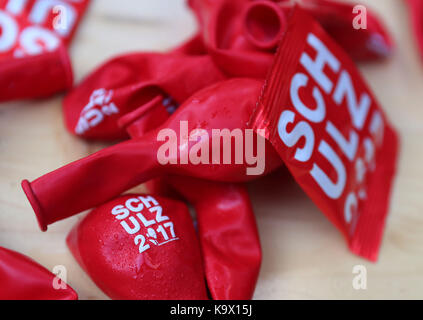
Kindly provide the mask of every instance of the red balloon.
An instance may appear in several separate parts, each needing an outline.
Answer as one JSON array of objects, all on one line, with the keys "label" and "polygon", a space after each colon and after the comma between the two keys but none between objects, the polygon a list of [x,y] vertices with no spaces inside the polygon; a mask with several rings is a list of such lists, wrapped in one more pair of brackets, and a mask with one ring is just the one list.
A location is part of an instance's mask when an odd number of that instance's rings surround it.
[{"label": "red balloon", "polygon": [[[263,172],[259,175],[249,175],[246,170],[251,166],[245,162],[226,164],[201,163],[197,164],[181,161],[187,159],[194,146],[201,146],[203,142],[210,156],[214,153],[212,139],[214,129],[242,130],[247,129],[247,125],[262,88],[262,82],[250,79],[232,79],[211,86],[193,95],[160,127],[141,137],[105,149],[50,173],[32,182],[23,181],[22,186],[37,216],[41,229],[46,231],[47,225],[104,203],[133,187],[154,178],[170,174],[188,176],[223,182],[236,182],[249,181],[271,172],[281,165],[281,160],[268,141],[261,140],[266,153],[259,153],[259,159],[263,165]],[[200,129],[207,134],[201,144],[192,142],[185,144],[183,137],[176,140],[174,146],[177,151],[176,163],[160,164],[158,160],[158,153],[164,149],[164,142],[157,138],[163,128],[177,135],[186,128],[187,133]],[[233,155],[238,147],[232,142],[227,150]],[[258,138],[255,133],[251,135],[255,142]]]},{"label": "red balloon", "polygon": [[298,6],[305,10],[315,18],[344,50],[356,61],[371,61],[385,58],[392,53],[394,45],[391,37],[381,21],[374,13],[367,9],[365,13],[366,25],[359,25],[357,30],[353,23],[356,19],[361,22],[359,10],[355,11],[355,4],[326,0],[305,0],[300,2],[283,0],[279,1],[225,0],[188,0],[189,5],[196,15],[205,46],[216,64],[229,76],[255,77],[264,78],[272,64],[277,46],[286,30],[288,18],[292,15],[293,6]]},{"label": "red balloon", "polygon": [[[187,52],[193,54],[199,44],[195,44],[195,39],[191,42],[173,52],[165,54],[159,53],[133,53],[120,56],[110,60],[95,70],[66,96],[63,106],[66,127],[73,134],[88,139],[115,139],[128,137],[125,131],[118,126],[118,120],[130,112],[137,110],[144,113],[146,126],[146,130],[153,129],[166,120],[182,102],[197,91],[207,86],[225,79],[224,75],[214,64],[210,57],[206,55],[188,55]],[[162,100],[152,108],[144,106],[160,95]]]},{"label": "red balloon", "polygon": [[187,206],[181,202],[158,196],[128,194],[117,198],[94,209],[77,224],[67,238],[68,245],[75,258],[96,284],[112,299],[151,300],[196,300],[207,299],[206,288],[199,244]]},{"label": "red balloon", "polygon": [[[84,0],[71,2],[43,1],[38,0],[28,1],[11,0],[0,3],[0,19],[2,42],[0,46],[0,85],[3,89],[0,94],[0,102],[12,100],[48,97],[55,93],[71,88],[73,83],[73,73],[67,49],[77,28],[79,23],[87,8],[90,0]],[[61,9],[57,11],[58,3]]]},{"label": "red balloon", "polygon": [[[0,300],[77,300],[77,293],[71,287],[57,279],[55,275],[31,259],[19,253],[0,247]],[[57,281],[55,289],[55,277]]]}]

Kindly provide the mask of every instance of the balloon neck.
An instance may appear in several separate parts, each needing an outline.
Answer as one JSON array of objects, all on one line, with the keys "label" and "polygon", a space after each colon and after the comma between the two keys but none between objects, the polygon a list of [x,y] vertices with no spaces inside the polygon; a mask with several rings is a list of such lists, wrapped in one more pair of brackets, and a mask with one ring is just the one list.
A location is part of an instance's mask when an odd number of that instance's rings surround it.
[{"label": "balloon neck", "polygon": [[256,1],[250,3],[245,9],[243,17],[243,31],[246,38],[251,44],[260,49],[269,50],[276,48],[286,29],[287,25],[287,20],[282,8],[280,8],[278,4],[270,1]]},{"label": "balloon neck", "polygon": [[164,105],[164,98],[161,94],[152,99],[152,100],[133,111],[120,118],[118,122],[119,127],[126,130],[126,131],[130,136],[132,138],[138,138],[142,136],[147,132],[153,129],[158,125],[159,125],[163,122],[169,117],[169,113],[166,109]]}]

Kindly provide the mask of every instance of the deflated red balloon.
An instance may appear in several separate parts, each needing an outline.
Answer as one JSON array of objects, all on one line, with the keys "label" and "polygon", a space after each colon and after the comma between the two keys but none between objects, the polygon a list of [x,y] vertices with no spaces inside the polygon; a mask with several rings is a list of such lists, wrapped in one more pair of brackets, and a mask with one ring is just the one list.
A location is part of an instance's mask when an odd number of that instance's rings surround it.
[{"label": "deflated red balloon", "polygon": [[379,18],[369,10],[362,12],[363,7],[356,8],[354,4],[342,3],[326,0],[305,0],[300,2],[290,1],[209,0],[189,0],[188,3],[196,15],[206,47],[217,65],[229,76],[265,77],[271,65],[276,48],[286,30],[287,20],[291,15],[294,5],[300,6],[320,22],[325,29],[335,40],[354,60],[372,60],[384,58],[390,55],[393,49],[393,43],[391,38]]},{"label": "deflated red balloon", "polygon": [[57,279],[56,276],[40,265],[29,258],[19,253],[0,247],[0,300],[77,300],[78,296],[74,290],[66,284]]},{"label": "deflated red balloon", "polygon": [[273,60],[273,52],[266,50],[261,50],[250,43],[246,38],[243,31],[244,27],[243,19],[246,8],[250,0],[190,0],[189,4],[196,15],[199,22],[200,30],[209,53],[217,65],[229,76],[264,78]]},{"label": "deflated red balloon", "polygon": [[287,32],[281,43],[273,66],[251,121],[251,125],[256,129],[264,130],[264,136],[271,142],[298,183],[319,208],[342,233],[347,241],[351,251],[373,261],[377,259],[389,206],[390,195],[396,171],[399,143],[398,135],[352,61],[347,55],[305,10],[296,9],[288,24]]},{"label": "deflated red balloon", "polygon": [[[72,134],[91,139],[114,139],[127,137],[126,132],[118,126],[119,118],[137,109],[143,110],[147,131],[157,126],[165,121],[183,101],[197,91],[207,86],[225,79],[224,75],[214,64],[210,57],[206,55],[194,55],[197,50],[201,51],[201,42],[196,38],[171,53],[166,54],[156,53],[136,53],[119,56],[105,63],[92,73],[66,96],[63,106],[66,127]],[[163,97],[160,104],[156,104],[154,108],[146,107],[157,95]]]},{"label": "deflated red balloon", "polygon": [[[3,89],[0,94],[0,101],[46,97],[71,87],[73,79],[71,66],[67,51],[67,46],[70,42],[83,15],[90,1],[84,0],[71,2],[67,1],[52,1],[32,0],[28,1],[14,0],[0,2],[0,20],[2,41],[0,47],[0,84]],[[58,5],[62,8],[60,12],[56,11]]]},{"label": "deflated red balloon", "polygon": [[66,48],[61,44],[57,49],[53,51],[18,59],[8,59],[6,63],[2,63],[0,57],[0,87],[4,89],[0,91],[0,101],[7,101],[19,99],[41,98],[50,96],[65,89],[71,88],[73,83],[73,76],[71,64]]},{"label": "deflated red balloon", "polygon": [[[237,182],[253,180],[272,171],[281,165],[281,160],[269,142],[254,133],[245,131],[248,122],[262,88],[262,82],[249,79],[232,79],[211,86],[195,94],[182,105],[177,110],[163,125],[140,138],[131,140],[105,149],[50,173],[32,182],[22,181],[23,188],[35,211],[42,230],[47,230],[47,225],[101,204],[117,196],[128,189],[154,178],[169,174],[188,176],[223,182]],[[230,132],[236,129],[241,132],[242,141],[232,142],[223,149],[224,143],[214,144],[212,140],[214,134],[211,130],[226,129]],[[249,164],[245,161],[238,163],[224,164],[222,160],[223,150],[234,156],[241,145],[246,152],[251,153],[250,158],[256,157],[256,161]],[[196,163],[199,150],[208,157],[208,163]],[[212,154],[219,155],[219,163],[211,163]],[[254,145],[261,150],[254,153]]]},{"label": "deflated red balloon", "polygon": [[214,182],[186,177],[172,176],[165,179],[171,186],[193,205],[197,215],[198,229],[205,267],[205,272],[210,293],[214,300],[244,300],[252,298],[260,269],[261,261],[261,248],[255,218],[246,188],[240,184]]},{"label": "deflated red balloon", "polygon": [[67,238],[68,245],[75,258],[96,284],[112,299],[151,300],[196,300],[207,299],[206,288],[199,244],[188,209],[182,202],[172,200],[157,196],[131,194],[119,197],[93,210],[76,225]]}]

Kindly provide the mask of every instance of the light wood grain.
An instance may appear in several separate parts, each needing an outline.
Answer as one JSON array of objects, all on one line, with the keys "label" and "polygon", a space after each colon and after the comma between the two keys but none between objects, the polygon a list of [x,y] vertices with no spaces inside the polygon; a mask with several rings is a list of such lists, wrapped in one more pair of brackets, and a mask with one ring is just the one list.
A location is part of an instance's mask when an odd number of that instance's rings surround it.
[{"label": "light wood grain", "polygon": [[[283,182],[278,190],[271,189],[267,178],[254,183],[250,187],[251,195],[258,221],[264,254],[262,269],[255,296],[258,299],[312,299],[316,298],[347,299],[423,298],[423,105],[423,65],[419,59],[408,24],[408,15],[402,0],[368,0],[363,2],[379,12],[392,32],[398,45],[398,50],[392,59],[384,63],[361,66],[362,71],[381,103],[401,134],[402,148],[399,170],[392,198],[392,204],[379,262],[372,264],[349,253],[342,237],[315,207],[289,177],[279,176]],[[91,281],[76,263],[65,246],[65,237],[79,217],[74,217],[51,226],[46,234],[39,231],[33,213],[19,185],[22,178],[33,179],[62,165],[86,155],[104,146],[100,144],[88,144],[69,135],[64,129],[61,111],[61,95],[47,100],[9,103],[0,106],[0,245],[25,253],[50,269],[57,265],[66,265],[68,282],[78,291],[81,299],[103,299],[107,298]],[[113,55],[134,50],[167,50],[195,32],[195,21],[181,0],[124,0],[95,0],[82,24],[71,48],[71,53],[77,81],[85,76],[97,65]],[[358,292],[352,288],[352,267],[358,264],[366,265],[368,272],[368,290]]]}]

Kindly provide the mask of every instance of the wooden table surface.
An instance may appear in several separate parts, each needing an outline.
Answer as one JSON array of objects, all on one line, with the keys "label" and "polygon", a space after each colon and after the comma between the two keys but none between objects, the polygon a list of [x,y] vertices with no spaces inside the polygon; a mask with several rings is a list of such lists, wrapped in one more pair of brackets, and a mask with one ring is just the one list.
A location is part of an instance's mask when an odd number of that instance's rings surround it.
[{"label": "wooden table surface", "polygon": [[[409,26],[408,14],[403,2],[398,0],[362,0],[383,17],[398,45],[395,56],[386,62],[361,66],[364,76],[401,134],[402,148],[398,173],[392,198],[392,203],[379,261],[373,264],[353,255],[348,251],[343,239],[292,180],[285,181],[278,190],[270,189],[265,179],[251,184],[250,191],[258,222],[263,249],[263,263],[255,295],[255,299],[313,299],[317,298],[342,299],[423,298],[423,64],[419,59]],[[51,270],[58,264],[67,268],[67,280],[83,299],[102,299],[107,298],[93,283],[77,264],[65,246],[65,236],[80,216],[52,225],[46,234],[39,231],[33,212],[20,187],[20,182],[24,177],[32,180],[60,166],[89,154],[104,146],[98,143],[87,143],[71,136],[64,128],[61,109],[61,95],[45,100],[8,103],[0,106],[0,245],[27,254]],[[182,0],[100,0],[94,0],[70,48],[77,82],[105,59],[131,50],[165,50],[188,38],[195,30],[195,21]],[[367,290],[355,290],[352,285],[353,275],[352,270],[355,265],[364,265],[367,269]]]}]

